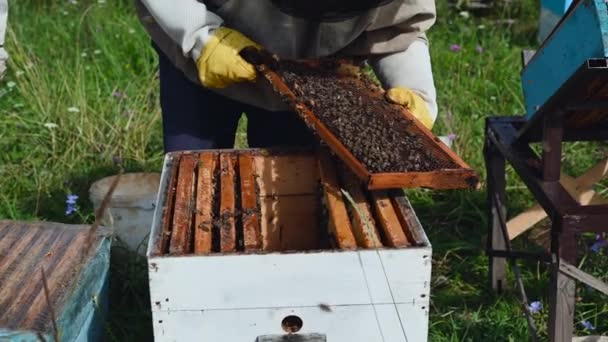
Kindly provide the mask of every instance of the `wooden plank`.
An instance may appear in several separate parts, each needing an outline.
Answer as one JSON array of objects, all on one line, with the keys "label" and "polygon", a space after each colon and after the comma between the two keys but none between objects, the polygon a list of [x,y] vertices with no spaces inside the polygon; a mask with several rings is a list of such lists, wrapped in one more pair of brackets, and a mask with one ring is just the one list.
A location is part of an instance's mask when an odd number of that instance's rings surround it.
[{"label": "wooden plank", "polygon": [[[88,239],[88,225],[70,225],[48,222],[0,221],[0,285],[0,326],[8,336],[26,336],[26,331],[40,331],[47,334],[50,329],[49,303],[57,315],[65,313],[65,309],[76,300],[72,295],[88,283],[80,283],[81,279],[75,279],[75,275],[81,275],[81,268],[90,266],[92,259],[100,256],[93,254],[87,255],[85,259],[81,258],[82,246]],[[101,236],[109,233],[103,230],[99,236],[95,235],[94,250],[100,247],[102,242],[109,253],[109,240]],[[41,267],[46,273],[49,297],[45,295],[40,275]],[[97,262],[95,276],[101,276],[104,271],[101,264]],[[69,329],[64,330],[62,335],[70,341],[74,335]]]},{"label": "wooden plank", "polygon": [[355,237],[359,246],[365,248],[378,248],[383,246],[378,232],[368,203],[361,189],[360,184],[356,178],[349,172],[342,172],[344,181],[344,190],[351,198],[346,197],[351,207],[352,226]]},{"label": "wooden plank", "polygon": [[564,274],[589,286],[607,295],[608,295],[608,284],[583,271],[561,259],[559,266],[559,271]]},{"label": "wooden plank", "polygon": [[315,156],[310,154],[300,155],[277,155],[263,156],[265,155],[254,156],[254,165],[257,176],[258,187],[260,196],[304,195],[307,194],[315,194],[318,186],[318,173]]},{"label": "wooden plank", "polygon": [[[488,178],[488,186],[487,197],[489,225],[488,250],[506,251],[507,243],[504,238],[500,221],[501,217],[506,217],[506,208],[505,204],[506,196],[506,163],[505,159],[492,142],[487,140],[484,152]],[[491,288],[495,291],[500,292],[507,287],[506,276],[506,259],[497,257],[489,256],[489,263]],[[496,203],[494,195],[496,195],[501,203]]]},{"label": "wooden plank", "polygon": [[576,298],[576,282],[567,275],[560,272],[557,265],[554,265],[550,288],[549,326],[549,339],[553,342],[571,342],[573,335],[573,326]]},{"label": "wooden plank", "polygon": [[[596,204],[604,204],[608,202],[597,195],[593,189],[594,184],[604,178],[608,172],[608,159],[605,159],[598,163],[576,179],[564,173],[561,176],[560,182],[570,195],[576,199],[581,205]],[[548,216],[541,206],[537,204],[509,220],[507,224],[510,239],[512,240],[527,231],[543,219]]]},{"label": "wooden plank", "polygon": [[260,209],[258,206],[258,201],[255,176],[256,178],[254,158],[250,155],[242,154],[239,157],[239,167],[241,194],[241,201],[243,232],[243,241],[245,251],[255,251],[261,249],[262,245],[261,235],[260,214]]},{"label": "wooden plank", "polygon": [[182,156],[179,162],[179,167],[175,198],[175,208],[173,212],[173,226],[169,250],[170,254],[185,254],[191,252],[190,247],[192,239],[192,224],[195,205],[194,200],[195,176],[195,168],[198,162],[194,155],[191,154]]},{"label": "wooden plank", "polygon": [[454,169],[452,170],[443,170],[424,172],[388,173],[376,173],[371,175],[367,187],[370,190],[375,190],[399,188],[426,188],[439,190],[468,188],[471,189],[479,189],[478,177],[475,171],[468,169]]},{"label": "wooden plank", "polygon": [[406,236],[393,206],[387,192],[385,191],[373,191],[372,196],[373,204],[375,208],[377,216],[387,241],[388,246],[400,248],[406,247],[411,245]]},{"label": "wooden plank", "polygon": [[329,216],[329,225],[336,242],[338,248],[343,249],[353,249],[357,248],[357,244],[343,199],[338,182],[335,166],[329,155],[325,152],[320,152],[318,161],[320,177]]},{"label": "wooden plank", "polygon": [[236,245],[235,208],[235,165],[237,161],[236,156],[229,153],[222,153],[220,156],[220,187],[221,191],[220,202],[220,217],[218,218],[220,235],[220,247],[222,253],[233,252],[236,250]]},{"label": "wooden plank", "polygon": [[170,171],[169,180],[166,196],[166,205],[163,209],[162,223],[162,227],[158,241],[153,250],[152,255],[162,255],[168,251],[171,236],[173,212],[174,208],[176,186],[179,168],[179,156],[173,159]]},{"label": "wooden plank", "polygon": [[424,232],[418,220],[414,211],[402,191],[396,190],[390,191],[391,197],[391,201],[394,207],[402,227],[408,239],[413,245],[420,246],[425,244]]},{"label": "wooden plank", "polygon": [[218,160],[218,153],[210,153],[202,152],[199,157],[197,188],[196,208],[194,238],[194,253],[199,254],[210,253],[212,248],[213,212],[213,208],[215,193],[215,183],[216,181],[215,176]]}]

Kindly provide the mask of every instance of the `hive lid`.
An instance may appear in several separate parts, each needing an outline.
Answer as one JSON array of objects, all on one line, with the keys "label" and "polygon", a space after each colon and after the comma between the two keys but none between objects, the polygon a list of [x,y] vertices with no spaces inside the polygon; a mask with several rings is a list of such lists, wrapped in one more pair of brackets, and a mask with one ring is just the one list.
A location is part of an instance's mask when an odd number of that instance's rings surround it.
[{"label": "hive lid", "polygon": [[[368,189],[415,188],[449,189],[474,188],[478,186],[478,176],[463,160],[437,138],[404,107],[389,103],[384,97],[384,91],[378,87],[366,75],[353,72],[359,70],[356,66],[345,61],[330,60],[332,61],[310,61],[274,63],[257,64],[257,69],[272,84],[273,88],[299,115],[318,136],[349,168],[353,173],[365,183]],[[355,121],[353,113],[359,107],[372,111],[374,115],[360,114],[358,118],[369,122],[361,123],[349,132],[345,132],[343,119],[335,117],[335,107],[328,110],[324,102],[333,97],[334,103],[342,104],[349,103],[348,115],[342,115],[344,121]],[[316,85],[298,83],[307,79],[295,77],[287,79],[293,72],[312,73],[320,80]],[[380,143],[381,140],[392,142],[392,147]],[[335,84],[334,89],[319,89],[326,88],[328,84]],[[392,148],[391,156],[384,157]],[[347,98],[342,98],[342,93],[347,94]],[[359,105],[352,105],[355,100]],[[390,139],[384,139],[390,134]]]},{"label": "hive lid", "polygon": [[[88,226],[42,222],[38,223],[9,221],[0,221],[0,309],[0,330],[48,332],[51,328],[50,303],[58,320],[62,319],[61,309],[78,284],[77,280],[85,264],[92,259],[93,253],[83,253],[83,246],[88,244]],[[44,292],[41,269],[45,272],[49,293],[48,302]],[[95,251],[103,237],[98,236],[96,241],[91,245]],[[96,270],[97,274],[101,274],[101,270]]]}]

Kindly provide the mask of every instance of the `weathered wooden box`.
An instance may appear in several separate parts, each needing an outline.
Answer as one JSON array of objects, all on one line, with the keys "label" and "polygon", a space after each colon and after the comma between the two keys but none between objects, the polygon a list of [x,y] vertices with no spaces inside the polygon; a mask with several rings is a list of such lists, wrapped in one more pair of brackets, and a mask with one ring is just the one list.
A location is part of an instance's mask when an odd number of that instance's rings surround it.
[{"label": "weathered wooden box", "polygon": [[608,11],[606,2],[602,0],[576,0],[569,10],[523,70],[521,77],[527,115],[528,119],[532,117],[588,59],[603,58],[608,58]]},{"label": "weathered wooden box", "polygon": [[155,339],[159,341],[279,341],[290,333],[292,339],[300,341],[346,341],[351,342],[392,341],[427,341],[431,267],[431,246],[409,202],[401,191],[367,191],[327,155],[307,152],[278,152],[254,150],[222,151],[171,153],[166,156],[148,250],[150,286]]},{"label": "weathered wooden box", "polygon": [[[0,221],[0,341],[54,341],[53,314],[60,341],[102,341],[104,334],[104,315],[108,302],[108,280],[111,239],[100,234],[89,240],[89,227],[46,222],[42,223]],[[48,291],[48,298],[45,289],[41,270],[44,270]],[[88,253],[83,253],[83,246],[91,246]]]}]

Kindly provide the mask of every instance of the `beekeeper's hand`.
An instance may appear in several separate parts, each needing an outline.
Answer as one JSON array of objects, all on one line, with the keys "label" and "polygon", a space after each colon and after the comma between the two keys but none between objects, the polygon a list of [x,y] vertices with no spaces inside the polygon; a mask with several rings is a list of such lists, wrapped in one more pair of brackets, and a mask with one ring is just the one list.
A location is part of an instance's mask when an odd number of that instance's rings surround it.
[{"label": "beekeeper's hand", "polygon": [[430,130],[433,126],[434,122],[433,118],[423,98],[410,89],[403,87],[396,87],[388,90],[385,95],[388,100],[396,104],[403,105],[426,127]]},{"label": "beekeeper's hand", "polygon": [[225,27],[221,27],[214,30],[209,40],[205,45],[203,50],[197,62],[198,74],[200,80],[203,85],[210,88],[224,88],[235,83],[247,81],[254,81],[257,75],[254,66],[244,60],[239,54],[245,47],[253,47],[261,50],[261,46],[251,40],[239,32]]}]

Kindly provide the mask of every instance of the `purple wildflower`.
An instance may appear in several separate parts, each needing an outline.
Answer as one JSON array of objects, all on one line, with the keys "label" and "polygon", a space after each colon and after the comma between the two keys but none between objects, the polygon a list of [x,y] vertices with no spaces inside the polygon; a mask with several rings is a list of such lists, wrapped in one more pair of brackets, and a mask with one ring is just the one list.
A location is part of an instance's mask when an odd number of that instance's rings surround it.
[{"label": "purple wildflower", "polygon": [[600,249],[601,249],[608,246],[608,241],[607,241],[603,239],[596,242],[591,246],[591,250],[595,253],[599,253]]},{"label": "purple wildflower", "polygon": [[528,310],[532,313],[539,313],[542,309],[542,303],[539,301],[534,301],[533,303],[532,301],[528,307]]},{"label": "purple wildflower", "polygon": [[66,203],[67,205],[66,212],[66,216],[69,216],[78,210],[76,206],[78,197],[79,196],[70,194],[71,195],[67,195]]},{"label": "purple wildflower", "polygon": [[594,253],[599,253],[600,249],[601,249],[608,246],[608,241],[598,234],[597,236],[596,234],[596,240],[590,248]]},{"label": "purple wildflower", "polygon": [[447,137],[449,141],[453,142],[456,138],[457,137],[456,134],[452,133],[449,133]]},{"label": "purple wildflower", "polygon": [[462,47],[460,45],[456,44],[452,44],[450,47],[450,50],[453,52],[458,52],[462,50]]},{"label": "purple wildflower", "polygon": [[113,97],[120,99],[124,97],[124,94],[122,92],[118,91],[114,91],[112,94]]},{"label": "purple wildflower", "polygon": [[591,324],[592,323],[586,320],[582,320],[584,321],[581,321],[581,325],[586,329],[590,331],[596,330],[595,329],[595,327]]},{"label": "purple wildflower", "polygon": [[476,50],[478,53],[483,53],[484,50],[482,46],[481,45],[477,45]]}]

